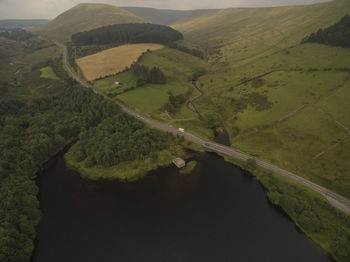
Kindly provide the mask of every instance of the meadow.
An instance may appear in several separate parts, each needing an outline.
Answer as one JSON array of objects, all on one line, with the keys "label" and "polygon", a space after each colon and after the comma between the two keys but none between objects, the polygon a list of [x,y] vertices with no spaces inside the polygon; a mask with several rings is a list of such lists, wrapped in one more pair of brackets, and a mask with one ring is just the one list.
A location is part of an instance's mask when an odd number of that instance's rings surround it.
[{"label": "meadow", "polygon": [[[198,117],[184,105],[180,109],[176,114],[172,117],[161,109],[169,100],[169,90],[174,96],[191,92],[191,96],[197,95],[197,91],[194,92],[191,80],[196,73],[201,70],[205,71],[209,70],[209,66],[206,61],[192,55],[170,48],[166,47],[164,48],[145,53],[139,61],[139,64],[149,67],[158,67],[165,75],[167,83],[163,85],[155,84],[150,84],[128,91],[126,90],[136,86],[137,78],[132,72],[128,71],[124,72],[102,79],[94,81],[94,87],[108,95],[117,99],[121,100],[133,108],[143,113],[148,114],[160,121],[176,125],[181,121],[193,121]],[[117,80],[123,84],[119,86],[114,85]],[[186,126],[192,126],[190,123]]]},{"label": "meadow", "polygon": [[188,89],[187,87],[169,84],[159,85],[161,84],[146,84],[145,86],[137,88],[131,91],[125,93],[117,97],[132,107],[137,109],[144,113],[149,114],[162,107],[166,103],[168,102],[169,92],[170,91],[175,95],[186,93]]},{"label": "meadow", "polygon": [[345,48],[333,47],[317,44],[304,44],[295,46],[267,56],[259,58],[244,65],[220,71],[210,72],[199,80],[205,95],[196,102],[196,106],[204,117],[214,113],[219,116],[220,123],[227,128],[230,135],[232,146],[242,151],[296,173],[306,178],[350,198],[350,179],[347,175],[350,171],[350,165],[346,160],[349,156],[348,152],[350,148],[347,140],[349,132],[350,112],[348,97],[350,90],[350,50]]},{"label": "meadow", "polygon": [[77,59],[76,62],[81,70],[82,73],[87,80],[94,80],[98,78],[118,73],[122,71],[133,63],[137,61],[141,54],[149,50],[155,50],[163,48],[163,45],[155,44],[148,43],[146,44],[131,44],[120,46],[113,48],[105,50],[96,54]]}]

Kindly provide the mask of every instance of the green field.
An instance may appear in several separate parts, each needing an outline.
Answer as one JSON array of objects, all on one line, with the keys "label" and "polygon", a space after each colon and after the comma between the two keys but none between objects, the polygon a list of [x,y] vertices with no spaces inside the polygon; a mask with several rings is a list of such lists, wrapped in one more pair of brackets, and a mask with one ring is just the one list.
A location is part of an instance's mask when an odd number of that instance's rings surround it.
[{"label": "green field", "polygon": [[[170,48],[165,48],[147,53],[142,57],[139,63],[149,67],[159,67],[161,71],[165,74],[168,83],[164,85],[152,84],[148,84],[142,87],[120,94],[127,89],[136,86],[137,77],[132,72],[128,71],[100,80],[93,81],[95,88],[107,94],[114,96],[139,111],[148,114],[152,114],[156,119],[170,123],[180,121],[190,121],[187,125],[192,125],[191,122],[196,119],[196,115],[184,105],[180,109],[175,116],[170,117],[168,113],[160,110],[169,100],[169,96],[168,92],[170,91],[175,95],[184,94],[193,89],[191,82],[193,75],[200,70],[210,70],[207,62],[189,54]],[[116,81],[122,82],[122,86],[114,86]],[[197,91],[193,91],[193,96],[197,95]]]},{"label": "green field", "polygon": [[[348,143],[339,143],[350,131],[346,129],[350,123],[350,109],[347,100],[350,88],[349,74],[350,62],[350,50],[343,48],[331,47],[315,44],[297,46],[257,60],[246,65],[233,69],[231,73],[210,74],[201,79],[205,96],[195,103],[200,112],[205,116],[207,112],[216,112],[223,115],[222,123],[229,130],[232,145],[241,150],[294,172],[335,191],[350,198],[350,179],[345,174],[350,172],[350,165],[346,160],[348,156],[346,152],[350,149]],[[271,71],[275,71],[257,80],[249,81],[245,84],[240,84],[241,80],[252,78]],[[336,145],[337,152],[328,149]],[[287,116],[297,109],[301,109],[288,117]],[[320,157],[315,157],[322,152],[326,152]],[[243,110],[236,110],[242,106]]]},{"label": "green field", "polygon": [[129,105],[143,112],[148,114],[153,112],[156,110],[161,108],[164,104],[168,102],[168,96],[169,98],[168,92],[171,91],[175,95],[182,94],[187,92],[188,88],[184,86],[169,84],[159,85],[161,84],[147,84],[147,85],[125,93],[117,97],[122,100]]},{"label": "green field", "polygon": [[48,67],[43,68],[39,71],[41,72],[41,76],[39,77],[44,78],[56,80],[58,80],[60,79],[56,76],[51,67],[48,66]]}]

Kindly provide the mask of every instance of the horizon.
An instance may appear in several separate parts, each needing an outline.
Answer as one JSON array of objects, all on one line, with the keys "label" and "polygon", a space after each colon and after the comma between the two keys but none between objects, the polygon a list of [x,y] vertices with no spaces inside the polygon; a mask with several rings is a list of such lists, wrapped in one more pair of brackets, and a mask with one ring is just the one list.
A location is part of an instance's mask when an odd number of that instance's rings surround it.
[{"label": "horizon", "polygon": [[235,8],[260,8],[286,6],[308,5],[331,1],[333,0],[249,0],[220,0],[214,3],[214,2],[207,0],[201,1],[197,0],[190,3],[184,0],[175,1],[169,0],[165,1],[159,0],[101,0],[88,0],[82,2],[78,0],[35,0],[28,4],[26,0],[4,0],[0,5],[0,20],[28,20],[35,19],[52,20],[60,14],[81,3],[94,4],[110,4],[122,8],[127,7],[150,8],[162,10],[187,11],[196,10]]}]

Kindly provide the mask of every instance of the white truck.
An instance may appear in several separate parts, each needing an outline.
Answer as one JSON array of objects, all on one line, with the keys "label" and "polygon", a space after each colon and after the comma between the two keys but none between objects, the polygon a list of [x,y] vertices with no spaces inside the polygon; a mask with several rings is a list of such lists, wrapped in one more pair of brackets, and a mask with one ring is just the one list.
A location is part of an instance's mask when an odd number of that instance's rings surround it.
[{"label": "white truck", "polygon": [[184,129],[182,128],[177,129],[181,132],[184,132]]}]

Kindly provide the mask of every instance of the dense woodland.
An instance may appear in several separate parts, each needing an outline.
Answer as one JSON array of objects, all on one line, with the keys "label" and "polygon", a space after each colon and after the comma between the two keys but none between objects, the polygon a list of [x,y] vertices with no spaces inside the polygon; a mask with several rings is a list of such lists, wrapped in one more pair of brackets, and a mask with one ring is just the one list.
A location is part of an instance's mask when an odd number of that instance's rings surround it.
[{"label": "dense woodland", "polygon": [[170,90],[169,93],[169,102],[164,105],[161,109],[166,111],[172,116],[173,116],[180,110],[181,106],[185,103],[187,98],[190,96],[191,92],[192,91],[187,92],[186,94],[182,94],[174,96]]},{"label": "dense woodland", "polygon": [[76,45],[103,45],[117,43],[123,44],[130,43],[157,43],[164,44],[175,41],[183,39],[183,35],[179,32],[167,26],[161,25],[141,23],[140,24],[134,23],[136,24],[120,24],[102,27],[90,31],[77,33],[72,36],[72,42]]},{"label": "dense woodland", "polygon": [[131,65],[130,70],[132,72],[138,77],[137,86],[138,87],[139,87],[147,83],[160,84],[165,84],[166,82],[166,78],[163,72],[157,67],[150,68],[146,66],[135,63]]},{"label": "dense woodland", "polygon": [[24,262],[29,261],[34,247],[33,242],[36,236],[35,229],[41,218],[37,197],[38,189],[34,180],[38,171],[48,159],[69,144],[80,139],[78,150],[75,154],[75,158],[87,159],[86,163],[90,166],[97,164],[107,166],[130,160],[141,159],[152,152],[166,148],[171,142],[171,136],[148,128],[144,124],[122,112],[118,105],[95,94],[90,90],[77,86],[75,82],[68,77],[62,66],[61,59],[55,59],[48,62],[57,76],[62,79],[53,83],[55,90],[60,90],[54,94],[28,100],[11,95],[7,88],[1,89],[0,104],[0,216],[0,262]]},{"label": "dense woodland", "polygon": [[302,40],[302,43],[319,43],[334,46],[338,46],[343,47],[350,48],[350,16],[346,14],[340,21],[326,29],[320,29],[315,33],[313,33]]}]

